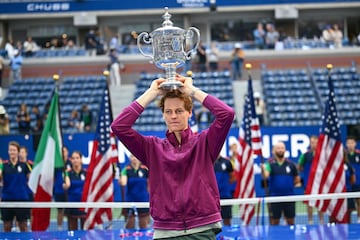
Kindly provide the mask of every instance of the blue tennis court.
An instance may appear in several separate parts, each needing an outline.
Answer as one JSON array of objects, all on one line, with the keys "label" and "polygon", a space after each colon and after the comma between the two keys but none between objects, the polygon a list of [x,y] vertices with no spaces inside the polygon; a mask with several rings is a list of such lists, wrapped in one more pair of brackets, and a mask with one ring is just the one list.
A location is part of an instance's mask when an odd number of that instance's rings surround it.
[{"label": "blue tennis court", "polygon": [[[218,240],[247,240],[260,239],[277,240],[281,239],[292,240],[319,240],[317,239],[326,240],[340,239],[343,240],[351,240],[360,239],[360,224],[328,224],[326,225],[306,225],[284,226],[251,226],[247,227],[241,226],[224,227],[222,232],[217,237]],[[143,240],[152,239],[153,233],[152,229],[144,229],[139,231],[117,230],[100,230],[78,231],[58,231],[36,232],[16,233],[18,232],[5,233],[1,233],[0,240],[17,239],[53,239],[51,240],[64,239],[92,240],[105,239],[109,240],[116,239],[134,239]]]}]

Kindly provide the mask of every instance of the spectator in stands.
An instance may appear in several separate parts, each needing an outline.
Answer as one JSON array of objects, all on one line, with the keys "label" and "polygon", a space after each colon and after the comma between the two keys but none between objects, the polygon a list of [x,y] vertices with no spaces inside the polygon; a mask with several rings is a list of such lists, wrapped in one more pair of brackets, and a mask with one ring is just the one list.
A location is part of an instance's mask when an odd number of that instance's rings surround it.
[{"label": "spectator in stands", "polygon": [[[352,187],[352,191],[355,192],[360,192],[360,150],[356,148],[356,138],[353,136],[348,136],[346,140],[346,144],[347,156],[349,162],[354,169],[355,170],[356,178],[355,176],[356,181]],[[355,198],[357,213],[357,223],[360,223],[360,198]]]},{"label": "spectator in stands", "polygon": [[255,108],[256,114],[259,120],[259,123],[261,126],[264,125],[265,122],[266,108],[264,100],[262,99],[260,93],[258,92],[254,92],[254,98]]},{"label": "spectator in stands", "polygon": [[81,131],[82,130],[82,126],[80,118],[77,110],[75,108],[71,113],[69,117],[67,126],[70,133],[76,133]]},{"label": "spectator in stands", "polygon": [[42,114],[41,114],[38,106],[36,105],[35,104],[32,108],[32,113],[35,117],[35,118],[31,120],[34,121],[34,124],[32,124],[32,131],[36,134],[40,134],[42,131],[44,127],[43,118]]},{"label": "spectator in stands", "polygon": [[212,42],[210,47],[207,52],[207,58],[209,63],[209,67],[210,71],[218,71],[219,53],[219,48],[218,50],[216,42]]},{"label": "spectator in stands", "polygon": [[6,112],[6,110],[4,106],[2,105],[0,105],[0,135],[6,135],[10,133],[9,120],[9,118]]},{"label": "spectator in stands", "polygon": [[89,108],[87,104],[84,104],[82,107],[80,112],[80,116],[81,130],[84,131],[88,132],[91,131],[92,123],[92,113]]},{"label": "spectator in stands", "polygon": [[[233,168],[231,163],[230,160],[219,155],[217,159],[214,164],[214,169],[218,187],[218,190],[220,194],[220,199],[230,199],[233,197],[231,189],[231,183]],[[230,205],[226,206],[221,206],[221,215],[223,220],[223,224],[226,226],[231,226],[232,212],[232,207],[233,206]]]},{"label": "spectator in stands", "polygon": [[120,70],[122,70],[124,69],[124,65],[119,61],[119,57],[115,48],[111,48],[113,49],[110,49],[110,55],[109,53],[110,61],[109,66],[110,74],[110,81],[111,85],[115,86],[119,86],[121,85],[121,81]]},{"label": "spectator in stands", "polygon": [[323,31],[322,32],[322,37],[325,42],[329,48],[333,48],[333,31],[330,25],[327,25]]},{"label": "spectator in stands", "polygon": [[[148,182],[149,172],[148,168],[139,161],[134,155],[130,155],[130,164],[125,167],[121,172],[120,185],[126,187],[126,195],[125,200],[128,202],[149,202],[149,189]],[[150,216],[148,208],[139,208],[135,207],[127,209],[125,218],[126,222],[124,227],[128,229],[141,228],[147,228],[150,221]],[[135,226],[135,220],[138,217],[139,226]]]},{"label": "spectator in stands", "polygon": [[39,48],[35,41],[33,40],[31,36],[28,36],[26,41],[24,42],[23,46],[25,54],[25,57],[32,57],[34,54]]},{"label": "spectator in stands", "polygon": [[16,42],[15,49],[19,50],[19,52],[22,56],[24,52],[23,43],[19,40]]},{"label": "spectator in stands", "polygon": [[69,39],[66,46],[65,45],[65,50],[77,50],[78,48],[75,44],[73,40],[71,39]]},{"label": "spectator in stands", "polygon": [[[65,180],[65,173],[71,171],[72,167],[71,161],[69,157],[69,152],[67,147],[63,145],[62,150],[62,156],[64,163],[64,167],[59,168],[55,168],[54,177],[54,188],[53,193],[54,201],[57,202],[67,202],[67,192],[63,189],[63,184]],[[57,211],[57,230],[61,231],[62,229],[63,231],[63,226],[64,208],[58,208]]]},{"label": "spectator in stands", "polygon": [[85,48],[87,52],[88,56],[96,56],[98,44],[98,42],[95,30],[94,29],[90,29],[88,33],[85,38]]},{"label": "spectator in stands", "polygon": [[[310,137],[310,147],[306,152],[301,154],[298,160],[298,170],[303,173],[303,185],[305,189],[307,185],[313,159],[315,155],[318,142],[318,136],[314,135],[313,135],[311,136]],[[310,225],[313,224],[313,207],[307,204],[307,208],[308,222]],[[318,211],[319,222],[320,224],[324,224],[324,217],[322,212]]]},{"label": "spectator in stands", "polygon": [[51,39],[50,44],[50,49],[55,50],[59,48],[60,48],[60,43],[58,38],[55,37]]},{"label": "spectator in stands", "polygon": [[68,41],[69,41],[68,37],[66,33],[64,33],[63,35],[62,33],[61,42],[61,47],[64,48],[68,45]]},{"label": "spectator in stands", "polygon": [[253,35],[255,47],[258,49],[264,49],[265,45],[265,39],[266,33],[261,22],[260,21],[257,25],[257,28],[253,30]]},{"label": "spectator in stands", "polygon": [[112,37],[109,44],[110,49],[117,49],[119,46],[119,37],[120,39],[119,33],[115,33]]},{"label": "spectator in stands", "polygon": [[275,28],[274,24],[270,23],[267,23],[266,26],[266,33],[265,40],[266,48],[269,49],[274,49],[275,47],[276,42],[279,40],[279,34],[277,30]]},{"label": "spectator in stands", "polygon": [[21,80],[22,77],[21,76],[22,74],[21,73],[23,61],[20,50],[15,49],[13,53],[14,53],[14,57],[10,59],[10,63],[9,63],[11,70],[11,83],[12,83],[16,80]]},{"label": "spectator in stands", "polygon": [[200,42],[196,51],[197,53],[197,70],[200,72],[206,72],[207,70],[207,66],[206,68],[207,61],[206,48],[204,44],[200,41]]},{"label": "spectator in stands", "polygon": [[[21,201],[19,202],[29,201],[28,187],[27,184],[31,168],[28,164],[20,162],[19,157],[20,146],[18,142],[10,141],[8,147],[9,160],[0,161],[0,180],[3,180],[2,202],[12,202]],[[1,216],[4,223],[4,232],[10,232],[12,228],[15,218],[18,222],[20,231],[23,232],[29,231],[28,230],[27,222],[30,217],[30,209],[26,208],[1,208]]]},{"label": "spectator in stands", "polygon": [[24,134],[26,134],[30,132],[31,127],[30,123],[31,121],[30,114],[25,103],[22,103],[19,108],[16,119],[18,123],[18,127],[19,133]]},{"label": "spectator in stands", "polygon": [[8,59],[12,59],[13,58],[15,54],[14,53],[15,48],[13,44],[13,39],[11,38],[10,37],[5,45],[5,51],[6,49]]},{"label": "spectator in stands", "polygon": [[[218,99],[193,86],[192,79],[176,74],[176,81],[180,81],[184,86],[174,91],[164,91],[158,86],[166,80],[162,78],[155,79],[147,90],[130,105],[124,109],[111,126],[114,133],[127,148],[144,164],[149,168],[150,204],[150,210],[154,223],[154,239],[166,238],[197,239],[215,239],[217,234],[221,229],[221,214],[218,189],[214,172],[214,163],[220,152],[233,121],[235,113],[233,109]],[[168,128],[165,139],[160,139],[154,136],[144,136],[131,128],[145,108],[160,96],[159,106],[162,112],[164,120]],[[193,133],[188,123],[192,113],[193,98],[210,110],[216,118],[207,130],[197,134]]]},{"label": "spectator in stands", "polygon": [[335,49],[336,48],[340,48],[342,47],[343,35],[342,31],[340,30],[338,25],[336,24],[333,25],[332,36],[334,44]]},{"label": "spectator in stands", "polygon": [[231,61],[230,59],[232,70],[232,79],[235,80],[239,79],[239,81],[242,77],[242,72],[243,64],[245,56],[244,52],[242,49],[242,44],[238,43],[237,42],[234,46],[234,49],[232,53],[231,54]]},{"label": "spectator in stands", "polygon": [[[82,163],[82,153],[79,151],[74,151],[71,156],[72,169],[68,172],[65,172],[65,180],[63,184],[63,188],[68,194],[68,202],[81,202],[83,189],[85,181],[86,176],[86,172],[83,168]],[[84,225],[86,214],[83,210],[76,208],[70,208],[65,210],[65,214],[67,215],[68,221],[68,230],[78,230],[78,222],[80,219],[80,229],[82,230]]]},{"label": "spectator in stands", "polygon": [[[265,179],[269,179],[269,192],[270,196],[287,196],[294,195],[294,186],[299,187],[301,186],[301,181],[296,165],[285,157],[286,148],[284,142],[277,142],[273,148],[273,153],[274,157],[272,161],[268,161],[264,164],[261,165],[262,170],[262,174]],[[295,202],[279,202],[277,203],[270,203],[270,209],[271,225],[279,225],[282,214],[284,214],[287,225],[294,225],[296,221],[294,221],[296,212],[295,207]]]}]

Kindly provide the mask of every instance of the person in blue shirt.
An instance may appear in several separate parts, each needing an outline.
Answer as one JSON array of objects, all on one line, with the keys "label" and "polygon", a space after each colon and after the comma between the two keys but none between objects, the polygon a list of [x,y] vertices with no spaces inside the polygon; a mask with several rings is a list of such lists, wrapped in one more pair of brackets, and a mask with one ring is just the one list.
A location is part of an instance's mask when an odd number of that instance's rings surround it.
[{"label": "person in blue shirt", "polygon": [[[66,202],[67,200],[67,192],[63,189],[63,184],[65,180],[65,173],[71,171],[72,167],[71,161],[69,158],[69,152],[67,147],[63,145],[62,150],[62,156],[64,163],[64,167],[59,168],[55,168],[54,173],[54,184],[53,197],[55,202]],[[62,208],[58,208],[57,211],[57,227],[58,231],[63,229],[63,225],[64,209]]]},{"label": "person in blue shirt", "polygon": [[[306,188],[308,180],[310,173],[312,162],[315,155],[316,150],[318,141],[318,136],[314,135],[310,137],[310,148],[304,153],[300,155],[298,162],[298,170],[303,173],[303,186]],[[308,222],[309,224],[313,224],[313,207],[309,205],[307,207],[308,218]],[[324,219],[322,211],[318,211],[319,221],[320,224],[324,224]]]},{"label": "person in blue shirt", "polygon": [[12,77],[12,82],[16,80],[21,80],[21,71],[23,62],[23,58],[20,50],[15,49],[14,52],[14,57],[10,59],[10,63],[9,64],[11,69]]},{"label": "person in blue shirt", "polygon": [[[356,181],[356,178],[355,171],[348,159],[347,153],[345,150],[344,155],[344,167],[346,183],[346,190],[347,192],[351,192],[352,190],[352,188]],[[347,214],[348,218],[347,219],[347,223],[350,224],[351,222],[351,212],[356,209],[355,204],[355,199],[351,198],[347,198]]]},{"label": "person in blue shirt", "polygon": [[[135,156],[131,155],[130,158],[130,164],[125,167],[121,172],[120,183],[121,186],[126,186],[126,195],[125,200],[128,202],[149,202],[149,189],[148,182],[149,172],[148,168],[139,161]],[[150,220],[149,208],[138,208],[137,209],[135,205],[133,208],[127,209],[126,216],[125,215],[126,221],[125,227],[128,229],[132,229],[136,227],[143,228],[147,228],[149,224]],[[138,215],[139,226],[135,226],[136,215]]]},{"label": "person in blue shirt", "polygon": [[[360,150],[356,149],[356,138],[353,136],[348,136],[346,140],[346,143],[347,157],[352,167],[354,168],[356,177],[356,182],[353,184],[352,189],[353,192],[360,192]],[[360,198],[355,198],[357,213],[357,223],[360,223]]]},{"label": "person in blue shirt", "polygon": [[[3,183],[2,201],[4,202],[29,201],[29,195],[27,182],[31,171],[31,167],[28,163],[24,163],[19,161],[19,157],[20,147],[19,143],[14,141],[9,141],[8,148],[9,160],[7,160],[0,162],[0,182],[2,179]],[[27,221],[30,217],[30,208],[1,208],[1,215],[4,225],[4,232],[10,232],[13,225],[14,220],[18,221],[19,228],[22,233],[28,231]]]},{"label": "person in blue shirt", "polygon": [[[64,190],[66,190],[68,194],[68,202],[81,202],[82,195],[83,189],[85,182],[86,176],[86,172],[83,168],[82,163],[82,155],[80,151],[74,151],[71,156],[72,165],[72,169],[68,172],[65,173],[65,181],[63,184]],[[84,225],[86,214],[83,210],[76,208],[70,208],[65,210],[65,214],[67,215],[68,221],[68,230],[78,230],[78,220],[80,220],[80,227],[82,230]]]},{"label": "person in blue shirt", "polygon": [[[294,195],[294,187],[301,187],[301,181],[296,165],[285,157],[286,148],[284,142],[277,142],[273,148],[273,157],[272,161],[268,161],[262,165],[262,173],[264,178],[269,180],[269,196],[285,196]],[[294,225],[295,213],[295,202],[281,202],[277,203],[270,203],[270,209],[271,225],[279,225],[282,214],[284,214],[286,221],[288,225]]]},{"label": "person in blue shirt", "polygon": [[[231,199],[232,197],[232,189],[231,180],[233,169],[232,165],[229,159],[223,157],[219,155],[218,159],[215,161],[214,165],[214,169],[220,195],[220,199]],[[224,227],[225,226],[231,226],[232,212],[232,207],[233,206],[230,205],[226,206],[221,206],[221,213],[223,220]]]},{"label": "person in blue shirt", "polygon": [[257,25],[257,28],[253,30],[254,43],[257,49],[264,49],[265,45],[265,40],[266,32],[263,27],[263,25],[260,21]]}]

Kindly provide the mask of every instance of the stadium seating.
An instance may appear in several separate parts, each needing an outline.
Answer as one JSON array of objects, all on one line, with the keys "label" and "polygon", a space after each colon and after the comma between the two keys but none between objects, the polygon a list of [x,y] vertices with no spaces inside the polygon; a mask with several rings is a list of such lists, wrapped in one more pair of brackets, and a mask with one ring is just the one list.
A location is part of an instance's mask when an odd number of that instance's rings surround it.
[{"label": "stadium seating", "polygon": [[[266,104],[267,114],[270,126],[295,126],[320,125],[324,106],[328,92],[328,73],[326,69],[313,69],[310,67],[305,69],[275,70],[268,70],[264,67],[262,73],[262,78],[263,92]],[[356,124],[356,121],[360,116],[359,98],[360,92],[359,76],[354,65],[347,68],[342,67],[333,69],[331,76],[335,89],[335,94],[337,101],[337,107],[339,118],[341,124]]]},{"label": "stadium seating", "polygon": [[[87,104],[93,113],[94,124],[96,124],[97,118],[97,113],[99,110],[102,95],[106,86],[106,80],[104,76],[79,76],[75,77],[66,77],[60,80],[59,85],[59,101],[61,113],[61,121],[62,129],[65,134],[71,132],[67,125],[68,119],[72,110],[77,110],[79,111],[83,104]],[[21,103],[26,103],[30,112],[33,106],[38,106],[42,115],[46,112],[46,106],[50,103],[53,91],[55,88],[55,81],[51,78],[29,78],[14,82],[9,88],[6,98],[0,102],[6,109],[10,119],[10,130],[12,134],[18,133],[17,128],[16,115]],[[34,125],[35,118],[33,116],[31,125]]]}]

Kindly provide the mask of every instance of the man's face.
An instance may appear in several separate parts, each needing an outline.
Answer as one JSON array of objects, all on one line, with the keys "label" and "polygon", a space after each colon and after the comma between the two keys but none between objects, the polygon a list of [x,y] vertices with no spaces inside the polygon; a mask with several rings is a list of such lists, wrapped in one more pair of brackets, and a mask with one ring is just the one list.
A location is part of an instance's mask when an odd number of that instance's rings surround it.
[{"label": "man's face", "polygon": [[316,150],[317,145],[318,141],[318,139],[313,137],[311,138],[310,139],[310,146],[312,150]]},{"label": "man's face", "polygon": [[183,130],[187,128],[188,126],[188,119],[189,119],[191,115],[191,110],[190,112],[186,110],[184,106],[184,102],[181,99],[177,98],[167,98],[164,102],[164,108],[163,117],[168,128],[170,132],[178,132]]},{"label": "man's face", "polygon": [[277,143],[274,147],[274,154],[277,158],[281,159],[284,158],[286,149],[285,150],[285,145],[282,143]]}]

